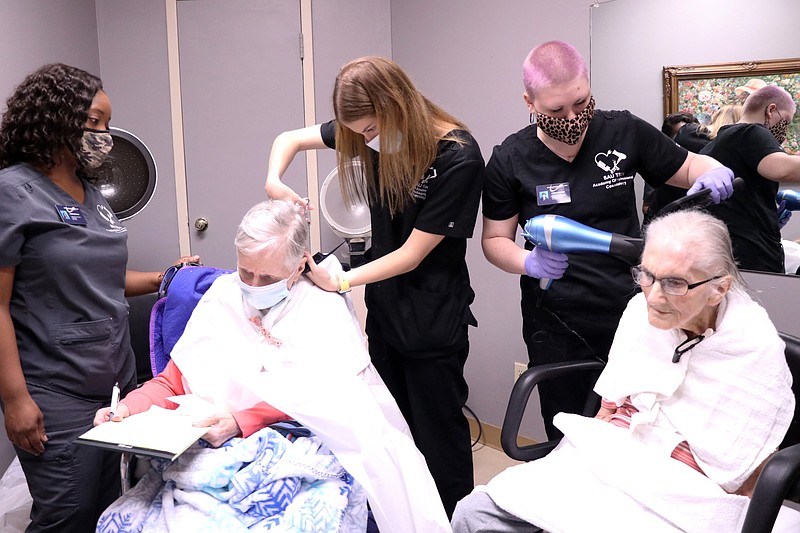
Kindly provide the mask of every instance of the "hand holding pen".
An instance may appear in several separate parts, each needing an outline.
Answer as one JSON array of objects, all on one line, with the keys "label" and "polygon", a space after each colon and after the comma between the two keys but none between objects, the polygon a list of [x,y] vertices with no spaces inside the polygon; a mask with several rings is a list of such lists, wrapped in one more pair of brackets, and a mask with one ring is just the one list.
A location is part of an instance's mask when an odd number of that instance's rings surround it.
[{"label": "hand holding pen", "polygon": [[112,395],[109,414],[109,420],[113,419],[114,416],[117,411],[120,393],[120,390],[118,386],[118,382],[115,382],[112,391]]},{"label": "hand holding pen", "polygon": [[131,414],[128,408],[124,403],[120,404],[119,402],[120,396],[120,390],[116,382],[112,390],[111,405],[108,407],[102,408],[97,411],[92,425],[96,426],[109,421],[118,422]]}]

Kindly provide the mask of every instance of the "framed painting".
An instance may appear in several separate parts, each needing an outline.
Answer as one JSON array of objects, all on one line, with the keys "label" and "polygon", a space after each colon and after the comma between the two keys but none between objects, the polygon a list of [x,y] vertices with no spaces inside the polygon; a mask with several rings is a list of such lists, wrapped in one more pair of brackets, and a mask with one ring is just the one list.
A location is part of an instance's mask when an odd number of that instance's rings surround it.
[{"label": "framed painting", "polygon": [[[664,115],[679,112],[689,112],[695,115],[701,123],[708,124],[715,111],[724,105],[742,103],[750,93],[764,86],[772,84],[781,86],[788,91],[796,102],[800,102],[800,58],[722,63],[716,64],[667,66],[663,67]],[[796,114],[790,126],[787,140],[783,146],[787,153],[800,153],[800,114]]]}]

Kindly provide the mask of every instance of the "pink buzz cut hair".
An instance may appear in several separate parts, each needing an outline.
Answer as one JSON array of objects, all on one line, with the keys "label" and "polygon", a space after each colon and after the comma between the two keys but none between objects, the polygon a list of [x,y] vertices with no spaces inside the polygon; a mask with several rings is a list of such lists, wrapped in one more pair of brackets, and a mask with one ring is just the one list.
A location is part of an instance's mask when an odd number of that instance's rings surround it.
[{"label": "pink buzz cut hair", "polygon": [[743,113],[748,114],[754,112],[759,112],[771,104],[775,103],[778,109],[786,111],[790,110],[794,113],[796,110],[796,104],[789,93],[782,88],[776,85],[769,85],[757,90],[748,96],[744,103]]},{"label": "pink buzz cut hair", "polygon": [[571,45],[562,41],[549,41],[535,47],[528,55],[523,64],[523,82],[529,98],[534,99],[537,92],[543,88],[572,81],[580,77],[588,79],[588,69],[585,61],[579,52]]}]

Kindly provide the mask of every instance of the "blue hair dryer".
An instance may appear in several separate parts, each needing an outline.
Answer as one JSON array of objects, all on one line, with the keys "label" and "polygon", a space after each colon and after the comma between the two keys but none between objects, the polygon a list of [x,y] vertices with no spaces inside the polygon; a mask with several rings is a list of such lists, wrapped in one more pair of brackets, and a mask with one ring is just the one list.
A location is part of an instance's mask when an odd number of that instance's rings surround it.
[{"label": "blue hair dryer", "polygon": [[[539,215],[528,220],[524,227],[523,236],[537,246],[542,246],[547,250],[564,253],[575,252],[595,252],[607,254],[620,258],[633,265],[639,261],[643,246],[642,239],[630,237],[595,229],[559,215]],[[540,281],[540,288],[545,290],[549,288],[552,280],[543,277]]]},{"label": "blue hair dryer", "polygon": [[797,191],[786,189],[778,192],[776,196],[776,203],[780,204],[781,202],[786,201],[785,209],[792,211],[800,211],[800,195]]}]

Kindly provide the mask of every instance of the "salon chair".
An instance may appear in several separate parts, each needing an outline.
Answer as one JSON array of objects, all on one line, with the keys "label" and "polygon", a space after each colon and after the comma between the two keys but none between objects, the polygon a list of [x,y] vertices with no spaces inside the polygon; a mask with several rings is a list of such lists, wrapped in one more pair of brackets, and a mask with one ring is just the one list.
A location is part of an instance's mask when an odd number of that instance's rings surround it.
[{"label": "salon chair", "polygon": [[129,312],[128,319],[130,331],[130,339],[136,360],[137,384],[141,384],[149,380],[153,377],[150,360],[150,327],[151,313],[153,306],[158,299],[158,295],[155,293],[127,298],[129,306]]},{"label": "salon chair", "polygon": [[[169,359],[168,354],[163,352],[163,334],[160,330],[155,331],[156,314],[154,310],[158,301],[160,306],[156,311],[164,312],[163,296],[171,280],[183,265],[169,268],[165,280],[158,293],[154,293],[127,298],[129,306],[128,320],[130,331],[130,339],[136,361],[137,385],[141,385],[162,371]],[[202,283],[200,292],[189,291],[182,295],[181,308],[180,327],[170,338],[169,350],[173,346],[182,332],[186,322],[199,298],[217,276],[231,271],[208,268],[201,270],[207,273],[206,280]],[[126,452],[121,454],[121,492],[126,493],[146,468],[138,464],[137,456]],[[158,343],[160,350],[150,349],[154,342]]]},{"label": "salon chair", "polygon": [[[740,533],[770,533],[779,510],[784,501],[800,502],[800,338],[786,333],[779,333],[786,345],[785,350],[787,362],[793,377],[793,390],[797,400],[793,420],[777,453],[772,456],[765,466],[757,481],[751,501]],[[577,372],[590,372],[598,376],[604,365],[601,361],[577,361],[565,363],[557,363],[532,367],[522,374],[513,386],[501,431],[501,445],[506,454],[514,460],[530,461],[546,456],[559,442],[551,441],[529,445],[520,446],[517,438],[529,398],[535,387],[542,381]],[[587,400],[583,416],[595,416],[599,406],[599,398],[592,392]]]}]

